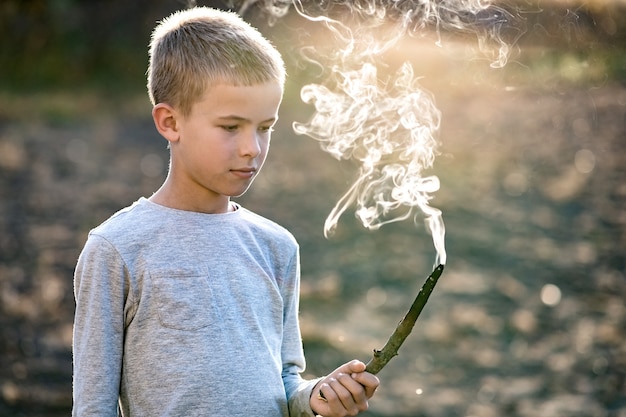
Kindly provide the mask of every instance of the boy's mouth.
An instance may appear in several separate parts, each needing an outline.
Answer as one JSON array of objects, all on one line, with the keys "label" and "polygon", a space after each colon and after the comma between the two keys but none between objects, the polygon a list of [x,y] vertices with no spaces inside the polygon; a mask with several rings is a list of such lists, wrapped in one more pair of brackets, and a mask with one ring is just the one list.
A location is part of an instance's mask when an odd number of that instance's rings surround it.
[{"label": "boy's mouth", "polygon": [[254,167],[245,167],[243,168],[231,169],[230,172],[232,173],[236,176],[242,178],[250,178],[254,176],[258,170]]}]

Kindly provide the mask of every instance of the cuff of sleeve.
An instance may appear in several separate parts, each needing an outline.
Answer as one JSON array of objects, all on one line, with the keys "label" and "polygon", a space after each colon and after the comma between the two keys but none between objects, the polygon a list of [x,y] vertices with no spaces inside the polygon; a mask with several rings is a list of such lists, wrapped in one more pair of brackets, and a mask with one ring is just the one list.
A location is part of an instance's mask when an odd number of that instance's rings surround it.
[{"label": "cuff of sleeve", "polygon": [[310,399],[313,389],[316,385],[324,377],[311,380],[308,380],[301,384],[291,397],[289,403],[290,417],[316,417],[316,414],[312,410],[310,404]]}]

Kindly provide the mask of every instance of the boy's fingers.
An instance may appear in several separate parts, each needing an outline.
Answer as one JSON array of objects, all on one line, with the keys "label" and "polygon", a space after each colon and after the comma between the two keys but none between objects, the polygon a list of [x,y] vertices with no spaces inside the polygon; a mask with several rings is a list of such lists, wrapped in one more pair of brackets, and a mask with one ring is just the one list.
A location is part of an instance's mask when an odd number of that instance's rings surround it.
[{"label": "boy's fingers", "polygon": [[320,387],[318,393],[317,398],[322,401],[326,403],[328,403],[328,399],[324,391],[325,390],[327,390],[329,386],[325,383],[323,383]]},{"label": "boy's fingers", "polygon": [[379,380],[375,375],[365,372],[366,366],[362,361],[354,360],[343,365],[336,369],[322,381],[312,399],[312,404],[315,403],[316,412],[322,415],[335,415],[336,412],[342,415],[355,415],[360,412],[368,409],[368,399],[372,397],[379,384]]},{"label": "boy's fingers", "polygon": [[333,385],[337,383],[334,379],[326,383],[322,384],[319,391],[320,395],[318,398],[323,402],[317,412],[318,414],[331,416],[338,415],[345,415],[346,408],[339,395],[336,390],[336,386]]},{"label": "boy's fingers", "polygon": [[319,388],[318,393],[315,399],[311,398],[311,406],[314,411],[314,414],[319,415],[330,415],[331,405],[328,398],[334,399],[334,395],[330,386],[326,383],[322,383]]},{"label": "boy's fingers", "polygon": [[[341,404],[344,409],[348,411],[358,411],[357,405],[352,393],[343,383],[345,381],[334,379],[329,384],[332,389],[334,396]],[[329,398],[329,403],[331,401]]]},{"label": "boy's fingers", "polygon": [[349,375],[345,374],[341,374],[338,378],[338,380],[344,388],[348,391],[350,395],[352,400],[359,406],[367,404],[367,400],[368,398],[364,389],[364,386]]},{"label": "boy's fingers", "polygon": [[367,398],[371,398],[374,394],[380,383],[379,379],[375,375],[365,372],[359,373],[354,373],[350,376],[354,381],[359,383],[365,390],[365,394]]}]

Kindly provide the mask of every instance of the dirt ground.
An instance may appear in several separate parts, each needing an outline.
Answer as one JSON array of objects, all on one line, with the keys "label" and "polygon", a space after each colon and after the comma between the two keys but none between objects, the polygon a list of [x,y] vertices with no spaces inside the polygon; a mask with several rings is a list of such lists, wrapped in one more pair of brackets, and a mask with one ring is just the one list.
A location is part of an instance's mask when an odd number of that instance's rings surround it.
[{"label": "dirt ground", "polygon": [[[572,81],[569,71],[543,73],[514,62],[499,72],[482,62],[460,65],[440,57],[416,68],[426,74],[423,83],[434,94],[442,114],[441,152],[432,171],[442,182],[432,204],[443,211],[448,257],[446,268],[419,322],[397,357],[379,374],[381,385],[366,417],[626,417],[626,125],[626,86],[615,82]],[[71,406],[72,271],[88,231],[118,209],[156,190],[165,175],[167,150],[152,125],[146,97],[109,98],[86,93],[0,96],[0,416],[67,416]],[[298,85],[288,85],[287,99],[264,171],[241,203],[291,229],[302,248],[302,288],[301,321],[309,375],[319,375],[354,357],[367,361],[373,349],[382,346],[432,268],[434,250],[425,229],[410,222],[391,224],[377,231],[365,231],[348,212],[340,221],[336,235],[326,240],[321,233],[325,216],[354,178],[353,167],[330,158],[312,139],[293,134],[290,121],[306,119],[309,109],[298,100]],[[431,49],[407,51],[421,57],[433,57]]]}]

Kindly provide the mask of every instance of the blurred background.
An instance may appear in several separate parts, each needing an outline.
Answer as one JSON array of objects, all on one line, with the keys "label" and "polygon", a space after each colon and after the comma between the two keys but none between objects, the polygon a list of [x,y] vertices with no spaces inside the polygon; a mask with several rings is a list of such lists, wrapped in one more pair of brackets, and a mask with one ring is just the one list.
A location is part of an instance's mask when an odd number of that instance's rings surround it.
[{"label": "blurred background", "polygon": [[[561,0],[507,2],[506,6],[519,11],[526,28],[514,44],[508,64],[502,68],[492,68],[488,59],[475,51],[476,37],[429,33],[404,39],[383,58],[390,71],[408,59],[442,112],[440,155],[430,173],[439,177],[442,185],[431,204],[444,212],[448,258],[446,268],[414,331],[393,361],[379,374],[382,384],[366,415],[375,417],[626,417],[626,3],[622,0],[569,1]],[[118,209],[156,190],[166,175],[168,151],[153,126],[145,86],[148,39],[156,21],[187,4],[177,0],[2,0],[0,7],[0,416],[68,416],[71,406],[72,273],[88,232]],[[353,357],[368,361],[374,348],[382,347],[432,269],[435,253],[429,234],[409,221],[387,225],[377,231],[366,231],[348,211],[333,237],[323,238],[324,219],[355,178],[355,166],[331,158],[309,137],[294,135],[292,121],[306,122],[313,110],[299,99],[300,88],[320,76],[318,68],[304,64],[298,50],[308,43],[328,42],[328,32],[319,24],[302,19],[293,10],[273,23],[254,1],[244,14],[284,53],[290,72],[280,121],[264,171],[240,203],[290,229],[302,245],[301,321],[309,375],[322,375]],[[201,5],[229,7],[223,3],[197,1]]]}]

